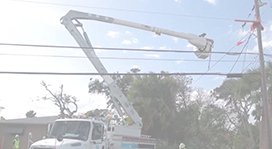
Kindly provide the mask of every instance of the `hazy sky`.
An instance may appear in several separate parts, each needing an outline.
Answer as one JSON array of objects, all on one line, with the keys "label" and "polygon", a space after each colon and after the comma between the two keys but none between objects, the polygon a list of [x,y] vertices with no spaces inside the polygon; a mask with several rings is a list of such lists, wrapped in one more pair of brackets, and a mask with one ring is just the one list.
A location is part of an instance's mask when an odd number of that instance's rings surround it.
[{"label": "hazy sky", "polygon": [[[91,0],[0,0],[0,16],[2,20],[0,28],[0,43],[55,45],[63,45],[78,46],[74,39],[60,22],[60,18],[70,10],[75,10],[102,15],[185,33],[199,34],[206,33],[206,37],[215,40],[213,51],[231,52],[257,52],[256,31],[251,37],[246,47],[245,44],[250,34],[250,22],[243,27],[243,23],[233,21],[237,19],[243,19],[254,20],[255,11],[251,11],[255,0],[229,0],[225,1],[211,0]],[[30,110],[37,112],[37,116],[56,115],[59,109],[49,102],[34,101],[37,99],[48,94],[40,83],[44,81],[49,84],[53,91],[58,90],[59,85],[63,84],[65,93],[78,97],[80,107],[79,112],[85,112],[92,109],[105,107],[105,100],[103,96],[88,94],[88,84],[90,78],[100,78],[96,76],[64,76],[0,74],[0,106],[6,107],[0,114],[6,118],[24,118],[26,112]],[[108,72],[127,72],[133,67],[138,67],[144,72],[159,72],[163,70],[170,72],[206,72],[209,65],[213,67],[207,72],[240,73],[244,69],[258,66],[255,55],[248,55],[234,56],[219,54],[212,54],[211,59],[202,60],[197,58],[193,53],[167,53],[96,50],[97,54],[101,59]],[[0,45],[0,71],[47,72],[97,72],[85,56],[81,49],[68,49],[10,46]],[[122,48],[168,50],[194,50],[186,40],[164,35],[158,36],[151,32],[106,23],[91,21],[81,21],[94,47],[109,48]],[[265,29],[263,33],[263,44],[265,53],[271,53],[272,37],[271,2],[267,0],[261,0],[268,4],[261,7],[262,23]],[[204,76],[199,79],[200,76],[192,76],[195,81],[192,88],[201,88],[210,90],[220,85],[225,78],[220,76]],[[144,58],[149,60],[126,60],[117,58]],[[61,56],[83,56],[81,57],[51,57],[56,55]],[[243,44],[235,46],[241,40]],[[270,57],[265,57],[267,61]]]}]

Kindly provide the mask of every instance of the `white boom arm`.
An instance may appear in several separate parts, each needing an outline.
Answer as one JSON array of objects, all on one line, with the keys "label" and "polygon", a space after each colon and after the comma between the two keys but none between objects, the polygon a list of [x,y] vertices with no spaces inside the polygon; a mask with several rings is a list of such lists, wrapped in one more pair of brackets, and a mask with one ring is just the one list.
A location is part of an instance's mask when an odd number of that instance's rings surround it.
[{"label": "white boom arm", "polygon": [[[66,28],[74,38],[82,49],[86,55],[98,72],[103,74],[107,73],[107,71],[95,53],[95,52],[88,38],[87,34],[83,29],[83,36],[77,28],[78,27],[82,27],[81,23],[76,20],[79,19],[90,19],[92,18],[88,18],[88,13],[84,13],[75,11],[69,11],[68,14],[63,17],[62,16],[61,22]],[[122,107],[129,117],[134,121],[134,125],[141,127],[142,127],[142,122],[141,118],[123,93],[112,78],[111,76],[107,75],[101,75],[104,80],[107,84],[110,90],[110,96],[115,108],[117,109],[119,115],[122,117],[123,115],[121,108]],[[73,22],[75,19],[76,23]]]},{"label": "white boom arm", "polygon": [[[76,27],[80,27],[84,26],[77,19],[89,20],[93,20],[120,25],[136,28],[149,31],[154,32],[159,35],[164,34],[177,37],[186,39],[193,45],[197,47],[198,51],[196,51],[196,55],[200,58],[207,58],[209,55],[213,44],[213,40],[204,38],[205,35],[199,35],[189,34],[163,29],[141,24],[122,20],[120,20],[109,17],[88,13],[81,12],[72,10],[70,10],[65,16],[61,18],[61,22],[66,28],[74,38],[92,63],[96,69],[100,73],[107,73],[107,71],[101,62],[96,55],[94,50],[91,44],[85,31],[83,29],[83,36]],[[128,100],[120,89],[109,75],[102,75],[102,77],[107,84],[110,90],[110,94],[112,98],[113,103],[120,116],[123,116],[121,108],[122,107],[130,118],[134,121],[135,125],[142,127],[142,122],[141,118]]]},{"label": "white boom arm", "polygon": [[80,19],[91,20],[99,21],[109,23],[126,26],[134,28],[136,28],[148,31],[154,32],[159,35],[163,34],[180,38],[186,39],[193,45],[197,48],[197,52],[196,50],[195,53],[198,58],[205,59],[209,57],[214,41],[211,39],[205,38],[203,37],[207,34],[204,33],[200,35],[198,35],[187,33],[177,32],[165,29],[159,28],[133,22],[117,19],[110,17],[94,14],[90,13],[86,13],[72,10],[70,10],[62,20],[65,18],[67,19],[74,20]]}]

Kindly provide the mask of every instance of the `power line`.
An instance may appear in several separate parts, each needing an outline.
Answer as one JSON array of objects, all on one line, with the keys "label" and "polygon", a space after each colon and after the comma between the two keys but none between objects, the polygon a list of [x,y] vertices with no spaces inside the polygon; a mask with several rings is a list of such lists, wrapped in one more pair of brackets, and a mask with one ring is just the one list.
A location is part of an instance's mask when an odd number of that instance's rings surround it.
[{"label": "power line", "polygon": [[162,15],[175,16],[184,17],[199,18],[206,19],[223,20],[229,20],[233,21],[235,19],[229,18],[212,17],[210,16],[199,16],[195,15],[179,14],[169,13],[155,12],[147,11],[133,10],[125,9],[109,8],[103,7],[85,6],[81,5],[67,4],[60,3],[44,2],[33,1],[25,0],[11,0],[14,1],[20,2],[33,3],[39,4],[52,5],[68,7],[73,7],[90,8],[94,9],[109,10],[116,11],[127,12],[142,13],[149,14]]},{"label": "power line", "polygon": [[[188,73],[96,73],[84,72],[86,73],[70,72],[65,73],[63,72],[24,72],[6,71],[0,71],[0,74],[7,74],[24,75],[77,75],[75,76],[81,75],[79,76],[86,75],[135,75],[133,76],[138,75],[136,76],[143,75],[163,75],[167,76],[174,75],[185,75],[183,76],[192,75],[211,75],[228,76],[241,76],[245,74],[239,73],[227,73],[211,72],[213,73],[200,72],[194,73],[196,72]],[[258,73],[252,73],[255,74],[260,74]]]},{"label": "power line", "polygon": [[[253,11],[254,11],[255,7],[255,5],[253,5],[253,6],[250,13],[248,15],[246,20],[251,16]],[[243,27],[247,24],[246,23],[245,21],[242,25],[242,28],[245,28]]]},{"label": "power line", "polygon": [[270,4],[270,8],[272,8],[272,4],[271,0],[268,0],[269,4]]},{"label": "power line", "polygon": [[[92,47],[93,49],[100,50],[118,51],[129,51],[146,52],[160,52],[177,53],[194,53],[194,51],[188,50],[166,50],[150,49],[146,49],[134,48],[136,49],[130,48],[116,48],[98,47]],[[54,48],[71,49],[81,49],[81,47],[75,46],[71,46],[55,45],[50,45],[32,44],[27,44],[9,43],[0,43],[0,46],[13,46],[28,47],[32,47],[49,48]],[[238,55],[245,54],[254,55],[258,55],[258,53],[254,52],[235,52],[227,51],[229,52],[216,51],[212,51],[209,53],[218,54],[224,54],[233,56]],[[90,49],[90,47],[82,47],[84,49]],[[272,58],[272,54],[264,54],[267,56],[271,56]],[[204,51],[203,53],[205,53]]]},{"label": "power line", "polygon": [[[170,58],[172,59],[162,58],[152,58],[134,57],[98,57],[99,59],[103,59],[120,60],[132,60],[149,61],[186,61],[197,62],[201,62],[218,61],[216,60],[208,60],[190,59],[178,59]],[[44,55],[26,54],[18,54],[4,53],[0,53],[0,56],[16,56],[33,57],[44,57],[61,58],[70,58],[83,59],[87,59],[87,57],[85,56],[77,56],[59,55]],[[234,60],[221,60],[221,62],[234,62]],[[237,61],[240,62],[252,62],[252,60],[246,60],[244,61]]]},{"label": "power line", "polygon": [[[216,65],[227,55],[224,55],[210,67],[208,69],[206,72],[207,73]],[[192,84],[193,85],[203,77],[205,75],[202,75],[196,79]],[[235,45],[231,47],[228,51],[229,52],[230,52],[237,46],[235,43]],[[244,36],[243,36],[241,40],[239,41],[241,41],[251,32],[249,32]]]},{"label": "power line", "polygon": [[[242,49],[241,52],[243,52],[248,44],[250,39],[252,35],[251,33],[247,40]],[[234,64],[230,70],[229,73],[231,73],[238,61],[240,57],[240,55],[239,55],[236,60]]]},{"label": "power line", "polygon": [[[247,17],[248,19],[251,15],[251,14],[255,9],[255,5],[253,5],[253,6],[250,13],[249,13]],[[230,73],[238,61],[240,57],[240,55],[239,55],[235,63],[231,69],[230,71]],[[250,32],[249,32],[239,41],[241,42]],[[194,84],[203,76],[201,76],[192,84]],[[242,26],[242,28],[246,25],[246,21]],[[232,47],[229,51],[229,52],[233,50],[232,49],[236,46]],[[240,52],[243,52],[245,47],[246,46],[244,46],[242,51]],[[207,71],[207,72],[210,71],[211,68],[210,67]],[[248,44],[249,40],[248,38],[246,45]],[[222,60],[225,56],[224,54],[222,57]],[[212,67],[216,65],[218,63],[215,63]],[[252,33],[251,33],[249,39],[252,35]],[[246,68],[250,66],[248,64],[248,66]],[[258,52],[257,56],[259,54]],[[245,58],[244,61],[245,63]],[[242,71],[244,71],[243,69]]]},{"label": "power line", "polygon": [[245,67],[242,71],[242,73],[246,72],[244,71],[248,69],[250,65],[256,64],[256,63],[258,60],[257,61],[258,57],[258,56],[256,56],[254,61],[249,63],[247,66],[248,67]]},{"label": "power line", "polygon": [[[243,62],[244,60],[242,67],[242,71],[240,72],[244,72],[245,69],[246,57],[247,55],[245,53],[244,57]],[[248,48],[248,43],[246,46],[246,52]],[[237,58],[237,63],[239,61]],[[249,66],[249,64],[246,68],[246,70],[248,66]],[[251,61],[250,64],[252,63]],[[255,58],[255,60],[256,60],[256,59]]]}]

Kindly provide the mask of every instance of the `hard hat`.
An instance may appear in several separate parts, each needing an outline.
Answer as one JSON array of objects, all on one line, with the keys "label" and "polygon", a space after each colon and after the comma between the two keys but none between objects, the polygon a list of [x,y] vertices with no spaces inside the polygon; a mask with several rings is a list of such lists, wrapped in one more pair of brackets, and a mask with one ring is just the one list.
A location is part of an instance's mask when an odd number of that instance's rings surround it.
[{"label": "hard hat", "polygon": [[20,136],[17,134],[16,133],[15,138],[18,138]]},{"label": "hard hat", "polygon": [[184,143],[180,143],[179,148],[180,149],[185,148],[185,144]]}]

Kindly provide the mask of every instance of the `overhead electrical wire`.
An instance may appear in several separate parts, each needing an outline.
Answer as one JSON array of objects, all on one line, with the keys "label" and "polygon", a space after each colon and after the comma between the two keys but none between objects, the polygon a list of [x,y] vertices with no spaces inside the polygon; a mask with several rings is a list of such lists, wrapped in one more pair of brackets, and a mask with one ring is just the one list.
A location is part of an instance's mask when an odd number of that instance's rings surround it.
[{"label": "overhead electrical wire", "polygon": [[[254,61],[249,63],[247,66],[248,67],[243,68],[242,73],[243,73],[247,70],[249,66],[255,64],[254,68],[255,66],[256,68],[256,62],[259,60],[257,60],[259,55],[259,53],[255,58],[255,60]],[[269,8],[267,8],[262,12],[261,16],[263,16],[265,13]],[[251,11],[249,16],[248,15],[248,19],[249,17],[253,11],[255,9],[255,5],[254,5]],[[272,5],[271,0],[268,0],[270,4],[271,9],[272,7]],[[264,56],[269,56],[266,54],[264,54]],[[269,47],[272,43],[268,45]],[[270,55],[269,57],[271,57]]]},{"label": "overhead electrical wire", "polygon": [[[76,76],[81,75],[79,76],[86,75],[84,76],[93,75],[130,75],[134,76],[145,75],[163,75],[167,76],[176,75],[185,75],[183,76],[190,75],[217,75],[221,76],[236,75],[244,75],[241,73],[225,73],[213,72],[209,73],[201,72],[181,73],[152,73],[154,72],[148,73],[100,73],[82,72],[83,73],[75,72],[39,72],[30,72],[20,71],[22,72],[16,71],[0,71],[0,74],[7,74],[24,75],[78,75]],[[253,73],[252,75],[256,74],[260,74],[258,73]]]},{"label": "overhead electrical wire", "polygon": [[[252,35],[251,33],[250,36],[248,38],[241,51],[242,53],[244,51],[248,44],[250,39],[251,39]],[[233,65],[229,72],[230,74],[236,65],[241,55],[239,55]]]},{"label": "overhead electrical wire", "polygon": [[[247,40],[245,45],[243,47],[241,51],[242,52],[248,47],[248,43],[253,33],[251,33]],[[238,94],[236,96],[238,97],[236,97],[237,99],[240,98],[241,94],[242,86],[242,84],[239,84]],[[238,56],[236,61],[232,67],[229,72],[233,72],[232,71],[237,63],[238,59],[239,61],[240,56],[240,55]],[[251,11],[248,16],[247,19],[251,16],[251,14],[255,9],[255,5],[253,5],[253,9],[252,7]],[[244,64],[243,62],[242,71],[241,70],[242,74],[246,69],[244,69]],[[244,24],[242,26],[243,28],[246,24],[246,23],[245,21]],[[246,56],[247,55],[244,55],[244,61]],[[251,64],[251,63],[247,66],[248,68]]]},{"label": "overhead electrical wire", "polygon": [[[218,61],[218,62],[216,62],[211,68],[210,66],[206,72],[208,72],[219,62],[220,62],[220,60],[224,58],[226,55],[223,55]],[[193,82],[192,85],[196,83],[198,81],[204,76],[202,74],[200,77],[196,79],[197,80]],[[252,7],[251,11],[247,17],[247,20],[251,15],[251,14],[255,8],[255,6],[253,6],[253,9]],[[235,44],[228,52],[232,51],[234,48],[235,47],[237,46]],[[248,32],[240,41],[244,40],[242,39],[244,38],[251,32]],[[242,26],[242,29],[246,24],[245,22]],[[264,54],[264,56],[268,56],[270,55]],[[247,70],[247,67],[251,66],[249,64],[246,68]],[[263,12],[262,16],[264,14]],[[259,55],[259,54],[260,53],[256,54]],[[244,69],[243,71],[245,71]]]},{"label": "overhead electrical wire", "polygon": [[270,8],[272,8],[272,4],[271,0],[268,0],[269,4],[270,4]]},{"label": "overhead electrical wire", "polygon": [[94,9],[109,10],[115,11],[128,12],[140,13],[151,14],[162,15],[175,16],[184,17],[199,18],[206,19],[223,20],[227,20],[232,21],[235,19],[231,18],[222,18],[218,17],[204,16],[191,15],[185,14],[165,13],[159,12],[146,11],[136,10],[123,9],[111,8],[102,7],[86,6],[81,5],[67,4],[59,3],[45,2],[39,1],[21,0],[8,0],[11,1],[21,2],[32,3],[48,5],[52,5],[68,7],[73,7],[90,8]]},{"label": "overhead electrical wire", "polygon": [[[261,16],[262,16],[266,13],[269,8],[268,6],[262,13]],[[272,8],[272,7],[271,6],[271,8]]]},{"label": "overhead electrical wire", "polygon": [[[244,71],[248,69],[249,66],[255,63],[256,63],[256,62],[258,58],[258,56],[256,56],[255,59],[255,61],[248,64],[246,68],[243,68],[241,73],[244,74]],[[240,97],[241,96],[242,84],[239,84],[239,88],[237,96]],[[251,73],[250,73],[246,75],[251,75]],[[225,78],[225,80],[226,80],[226,79]]]},{"label": "overhead electrical wire", "polygon": [[[210,67],[207,69],[206,73],[207,73],[216,65],[227,55],[224,55]],[[201,79],[204,75],[202,75],[199,77],[194,81],[193,81],[192,85],[193,85]],[[237,45],[236,43],[235,45],[231,47],[228,51],[229,52],[231,52]],[[240,41],[244,41],[242,40],[251,32],[249,32],[241,38]]]},{"label": "overhead electrical wire", "polygon": [[[243,68],[245,68],[246,58],[247,55],[245,53],[243,60],[242,71],[240,72],[244,72],[245,69]],[[247,43],[245,51],[246,51],[247,53],[248,45]],[[239,60],[238,58],[237,63]],[[251,63],[251,62],[250,61],[250,63]]]},{"label": "overhead electrical wire", "polygon": [[242,71],[243,74],[249,67],[251,65],[255,64],[258,60],[258,56],[256,56],[254,61],[250,62]]},{"label": "overhead electrical wire", "polygon": [[[159,49],[161,50],[155,49],[146,49],[134,48],[136,49],[130,48],[116,48],[98,47],[92,47],[93,49],[97,50],[101,50],[118,51],[129,51],[146,52],[159,52],[176,53],[194,53],[194,51],[190,50],[165,50]],[[9,43],[0,43],[0,46],[14,46],[29,47],[33,47],[50,48],[55,48],[72,49],[81,49],[81,47],[76,46],[72,46],[54,45],[50,45],[32,44],[27,44]],[[258,55],[258,53],[254,52],[235,52],[227,51],[229,52],[216,51],[212,51],[209,53],[218,54],[235,55],[247,54],[252,55]],[[272,58],[272,54],[263,54],[266,56],[271,56]],[[90,49],[90,47],[83,47],[83,49]],[[205,53],[204,51],[203,53]]]},{"label": "overhead electrical wire", "polygon": [[[259,54],[255,56],[255,60],[252,62],[250,62],[244,69],[244,63],[246,62],[245,58],[246,60],[246,55],[244,55],[244,62],[243,64],[241,73],[244,73],[249,67],[250,66],[254,64],[257,64],[255,63],[259,60],[258,59]],[[251,33],[245,45],[243,46],[242,51],[246,48],[245,47],[247,48],[248,47],[248,43],[250,39],[253,34],[254,33]],[[251,16],[251,14],[254,10],[255,9],[255,5],[253,5],[253,9],[252,7],[251,11],[248,16],[247,19]],[[239,89],[239,94],[238,94],[240,97],[240,92],[242,88],[242,87],[241,83]],[[267,10],[267,9],[260,15],[262,16]],[[242,26],[243,28],[246,24],[246,21]],[[233,68],[232,68],[230,72],[231,72]]]},{"label": "overhead electrical wire", "polygon": [[[253,5],[253,6],[250,13],[248,15],[246,20],[250,18],[249,17],[253,14],[252,13],[255,9],[255,5]],[[244,22],[242,25],[242,28],[244,28],[244,27],[247,23],[248,22]]]},{"label": "overhead electrical wire", "polygon": [[[223,55],[211,68],[210,66],[206,72],[208,72],[219,62],[227,55]],[[247,19],[252,15],[250,14],[254,11],[255,7],[256,6],[253,6],[250,13],[248,14]],[[196,79],[197,80],[193,82],[192,85],[196,83],[198,81],[203,77],[203,75],[201,76],[200,77]],[[249,32],[243,37],[242,38],[240,41],[241,41],[251,32]],[[232,47],[228,52],[232,51],[234,48],[235,46],[236,48],[236,45]],[[264,56],[270,56],[270,54],[264,54]],[[242,29],[246,24],[245,22],[242,26]],[[263,12],[262,16],[264,14]],[[259,53],[256,54],[259,55]]]},{"label": "overhead electrical wire", "polygon": [[[134,60],[147,61],[151,60],[149,61],[186,61],[197,62],[201,62],[218,61],[216,60],[208,60],[190,59],[185,59],[163,58],[154,58],[136,57],[101,57],[100,55],[99,59],[123,60]],[[83,59],[87,59],[87,57],[85,56],[78,56],[60,55],[46,55],[28,54],[20,54],[4,53],[0,53],[0,56],[14,56],[31,57],[44,57],[61,58],[68,58]],[[223,60],[220,62],[234,62],[234,60]],[[245,62],[253,62],[251,61],[253,60],[249,60]],[[243,62],[245,61],[237,61],[239,62]]]},{"label": "overhead electrical wire", "polygon": [[[145,13],[163,15],[180,16],[187,17],[202,18],[207,19],[228,20],[233,20],[235,19],[225,18],[210,17],[204,16],[198,16],[179,14],[164,13],[158,12],[153,12],[134,10],[121,9],[109,8],[99,7],[83,6],[79,5],[63,4],[58,3],[42,2],[33,1],[25,0],[11,0],[14,1],[23,2],[34,3],[52,5],[65,6],[69,7],[71,6],[76,7],[80,7],[98,9],[102,9],[118,11]],[[235,63],[230,72],[231,72],[233,68],[239,60],[240,55],[243,54],[252,54],[256,55],[259,53],[247,52],[235,52],[230,52],[237,46],[235,45],[227,52],[218,52],[214,51],[210,53],[219,54],[225,54],[218,60],[212,60],[217,62],[212,66],[204,73],[169,73],[169,75],[201,75],[199,79],[196,80],[193,84],[194,84],[204,75],[229,75],[225,73],[208,73],[216,64],[220,62],[224,62],[223,58],[227,55],[237,55],[239,56],[235,62]],[[59,75],[113,75],[113,73],[102,74],[98,73],[61,73],[39,72],[5,72],[1,71],[0,74],[6,73],[13,74],[38,74]],[[95,46],[94,49],[113,50],[139,51],[158,52],[169,52],[188,53],[192,53],[195,51],[189,51],[167,50],[152,50],[140,49],[108,48],[95,48]],[[40,45],[32,45],[28,44],[28,45],[24,44],[18,45],[13,44],[9,46],[30,46],[41,47],[62,48],[81,48],[79,47],[65,46],[59,47],[61,46]],[[140,58],[122,58],[104,57],[104,59],[119,59],[140,60],[159,60],[159,59],[149,59],[145,58],[146,59]],[[149,74],[142,73],[140,74],[132,74],[118,73],[121,75],[151,75]],[[53,55],[47,57],[62,57],[79,58],[81,57],[69,56],[51,56]],[[169,61],[173,61],[170,59],[160,59],[161,60]],[[263,55],[268,56],[272,57],[272,54],[265,54]],[[0,43],[0,45],[6,45],[8,44]],[[159,75],[159,73],[152,73],[155,75]],[[269,1],[271,5],[271,1],[269,0]],[[191,60],[194,61],[198,61],[196,60]],[[175,61],[175,59],[172,60]]]},{"label": "overhead electrical wire", "polygon": [[[245,51],[243,50],[248,47],[248,43],[253,33],[252,32],[248,38],[247,42],[246,43],[243,47],[241,51],[241,52]],[[244,61],[243,59],[244,62],[242,68],[242,72],[244,72],[247,68],[248,67],[252,64],[250,63],[244,70],[244,64],[246,60],[245,61],[246,57],[246,53],[244,56]],[[255,5],[253,5],[250,13],[248,14],[247,19],[252,15],[252,11],[253,13],[255,9]],[[237,57],[237,59],[233,66],[230,70],[229,72],[233,72],[232,71],[234,68],[237,62],[239,61],[240,55]],[[242,27],[243,29],[246,24],[246,22],[244,22],[244,25],[243,23]]]}]

